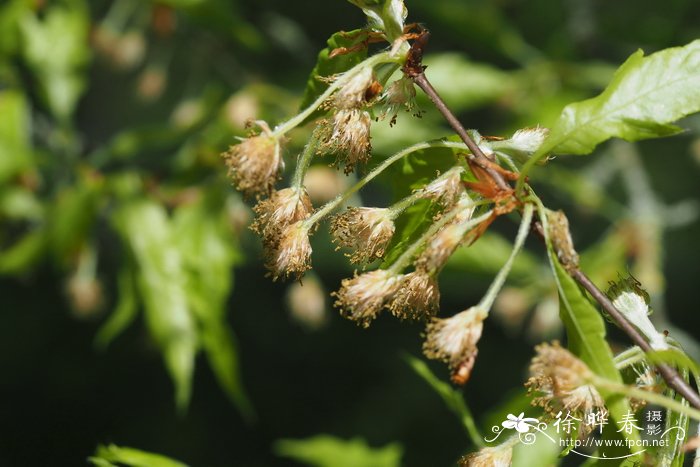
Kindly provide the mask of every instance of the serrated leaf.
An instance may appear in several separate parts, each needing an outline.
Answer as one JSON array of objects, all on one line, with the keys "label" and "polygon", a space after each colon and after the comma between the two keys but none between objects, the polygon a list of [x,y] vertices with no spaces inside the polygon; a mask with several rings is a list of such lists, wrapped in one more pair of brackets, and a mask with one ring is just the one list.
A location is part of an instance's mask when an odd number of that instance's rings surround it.
[{"label": "serrated leaf", "polygon": [[349,440],[344,440],[328,435],[318,435],[310,438],[301,440],[285,439],[278,440],[274,444],[274,450],[277,455],[290,458],[313,467],[399,467],[403,451],[402,447],[396,443],[392,443],[381,448],[371,448],[364,440],[357,438]]},{"label": "serrated leaf", "polygon": [[99,467],[116,465],[115,463],[131,467],[187,467],[187,465],[162,455],[143,451],[128,447],[122,447],[111,444],[107,446],[98,446],[95,456],[88,459],[92,464]]},{"label": "serrated leaf", "polygon": [[187,274],[187,297],[200,325],[200,339],[212,369],[221,387],[246,418],[250,420],[254,418],[254,413],[241,381],[237,344],[234,334],[226,322],[225,305],[233,284],[233,267],[237,259],[236,242],[228,226],[222,199],[210,197],[193,204],[181,206],[176,212],[173,220],[175,235]]},{"label": "serrated leaf", "polygon": [[186,408],[190,397],[194,361],[197,345],[195,324],[185,292],[186,278],[180,253],[175,244],[175,239],[164,207],[154,202],[146,200],[138,200],[124,206],[114,215],[114,223],[125,243],[131,251],[137,266],[137,284],[144,306],[146,321],[150,332],[162,351],[165,362],[176,389],[176,403],[180,409]]},{"label": "serrated leaf", "polygon": [[617,137],[632,141],[677,133],[681,129],[669,124],[687,115],[700,111],[700,39],[685,46],[666,49],[645,57],[641,50],[634,53],[616,72],[610,84],[598,97],[567,105],[552,129],[548,138],[538,152],[537,157],[551,152],[566,154],[588,154],[600,143],[612,137]]},{"label": "serrated leaf", "polygon": [[[367,38],[367,31],[360,29],[347,32],[343,31],[334,33],[327,41],[327,47],[319,52],[316,65],[309,76],[300,108],[305,109],[319,97],[328,87],[327,83],[318,79],[329,77],[346,71],[363,61],[367,56],[367,47],[359,47]],[[351,51],[331,57],[332,51],[343,48]],[[322,111],[316,111],[306,120],[311,120],[321,115]]]},{"label": "serrated leaf", "polygon": [[484,445],[483,438],[479,433],[472,414],[464,399],[463,394],[447,383],[438,379],[425,362],[410,355],[406,355],[405,360],[414,371],[425,381],[431,386],[444,402],[449,409],[459,418],[467,434],[476,446],[481,447]]}]

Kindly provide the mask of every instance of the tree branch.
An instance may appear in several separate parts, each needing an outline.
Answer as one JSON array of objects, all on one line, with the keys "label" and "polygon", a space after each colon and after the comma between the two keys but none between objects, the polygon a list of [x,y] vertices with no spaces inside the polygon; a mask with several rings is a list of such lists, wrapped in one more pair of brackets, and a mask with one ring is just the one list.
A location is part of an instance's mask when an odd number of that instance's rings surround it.
[{"label": "tree branch", "polygon": [[[411,78],[416,85],[421,88],[470,150],[476,163],[487,172],[501,189],[510,190],[510,186],[498,172],[492,166],[490,160],[467,133],[465,129],[436,91],[426,77],[424,72],[425,68],[422,64],[423,49],[429,36],[427,31],[413,45],[403,70],[406,75]],[[569,275],[580,284],[630,338],[633,342],[646,352],[652,351],[651,346],[632,324],[628,322],[607,297],[577,265],[566,268]],[[700,397],[675,369],[663,362],[655,366],[667,384],[696,408],[700,409]],[[544,232],[540,221],[533,223],[534,228],[544,237]]]}]

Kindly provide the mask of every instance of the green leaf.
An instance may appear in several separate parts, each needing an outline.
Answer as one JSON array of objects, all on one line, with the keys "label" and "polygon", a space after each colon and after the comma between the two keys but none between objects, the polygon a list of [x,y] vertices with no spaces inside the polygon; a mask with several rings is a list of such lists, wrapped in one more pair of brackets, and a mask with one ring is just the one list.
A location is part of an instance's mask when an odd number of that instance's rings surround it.
[{"label": "green leaf", "polygon": [[674,134],[682,130],[669,124],[687,115],[700,111],[700,39],[685,46],[666,49],[646,57],[641,50],[634,53],[616,72],[609,86],[597,97],[566,106],[547,139],[535,156],[539,156],[552,152],[570,154],[588,154],[600,143],[612,137],[617,137],[631,141]]},{"label": "green leaf", "polygon": [[[487,231],[473,245],[460,247],[450,258],[445,267],[447,271],[475,273],[487,275],[492,275],[497,273],[510,256],[513,244],[497,232]],[[508,280],[525,282],[531,279],[531,273],[543,267],[539,261],[530,253],[522,250],[515,259]]]},{"label": "green leaf", "polygon": [[104,349],[120,334],[132,323],[138,312],[138,302],[134,274],[132,265],[128,264],[123,266],[118,276],[118,302],[116,307],[106,322],[101,327],[97,333],[95,340],[96,345],[100,348]]},{"label": "green leaf", "polygon": [[226,322],[225,305],[233,284],[233,266],[237,260],[236,239],[233,235],[226,219],[223,197],[209,196],[195,203],[182,206],[176,211],[173,221],[174,233],[187,275],[187,297],[200,325],[200,338],[212,369],[219,383],[231,400],[248,420],[252,420],[254,416],[252,406],[246,394],[241,381],[237,344],[234,334]]},{"label": "green leaf", "polygon": [[28,11],[21,21],[20,28],[22,34],[23,52],[25,58],[39,82],[43,98],[54,116],[62,120],[68,120],[85,88],[85,78],[83,73],[90,56],[88,33],[89,29],[89,19],[87,6],[84,2],[71,2],[70,8],[58,5],[48,9],[41,19],[32,12]]},{"label": "green leaf", "polygon": [[[622,378],[615,366],[612,352],[605,338],[606,332],[604,320],[598,311],[583,294],[577,285],[560,264],[548,243],[549,256],[551,264],[554,271],[560,298],[560,316],[566,328],[569,350],[585,362],[594,373],[610,381],[622,383]],[[601,390],[601,394],[604,398],[612,420],[620,421],[624,415],[631,411],[628,402],[624,397]],[[622,436],[609,424],[604,435],[617,437]],[[634,432],[627,437],[633,439],[637,437],[637,433]],[[614,450],[604,452],[608,456],[612,456]],[[628,454],[629,450],[625,448],[624,452]]]},{"label": "green leaf", "polygon": [[[361,45],[368,38],[368,32],[362,29],[357,29],[349,32],[342,31],[334,33],[327,41],[327,47],[319,52],[316,65],[309,76],[300,108],[305,109],[312,103],[328,88],[328,84],[318,78],[326,78],[346,71],[363,61],[367,56],[367,48]],[[330,54],[336,49],[340,48],[353,49],[348,53],[340,54],[331,58]],[[315,111],[307,120],[313,119],[321,115],[323,111]]]},{"label": "green leaf", "polygon": [[464,399],[463,394],[447,383],[438,379],[425,362],[419,359],[407,354],[404,359],[414,371],[429,384],[442,399],[446,405],[460,420],[467,434],[471,440],[478,448],[484,445],[483,438],[480,434],[477,428],[472,414]]},{"label": "green leaf", "polygon": [[396,443],[392,443],[382,448],[371,448],[364,440],[357,438],[349,440],[342,440],[329,435],[318,435],[304,440],[282,439],[275,442],[273,448],[277,455],[290,458],[313,467],[399,467],[403,451],[402,447]]},{"label": "green leaf", "polygon": [[0,94],[0,133],[0,183],[5,181],[22,171],[31,168],[33,164],[33,157],[31,152],[30,133],[30,113],[29,106],[23,94],[13,90],[2,90]]},{"label": "green leaf", "polygon": [[[466,60],[463,54],[453,53],[431,54],[424,62],[427,67],[427,73],[433,86],[440,91],[441,97],[450,104],[450,109],[454,112],[462,112],[494,101],[515,90],[517,83],[513,75],[509,73],[488,65]],[[467,78],[463,79],[454,79],[459,76]]]},{"label": "green leaf", "polygon": [[131,467],[187,467],[187,465],[162,455],[147,452],[127,447],[120,447],[112,444],[107,446],[98,446],[95,456],[88,459],[92,464],[99,467],[108,466],[112,466],[116,463]]},{"label": "green leaf", "polygon": [[0,273],[5,274],[15,274],[24,272],[30,268],[41,259],[45,252],[47,244],[46,233],[44,229],[39,228],[26,234],[9,248],[0,252]]},{"label": "green leaf", "polygon": [[114,217],[115,226],[132,253],[137,267],[137,285],[144,304],[146,321],[150,332],[161,349],[169,372],[176,388],[176,403],[180,409],[186,408],[190,397],[194,360],[197,344],[195,325],[185,291],[187,278],[183,268],[182,257],[175,243],[175,238],[164,207],[150,200],[139,200],[127,204],[118,210]]}]

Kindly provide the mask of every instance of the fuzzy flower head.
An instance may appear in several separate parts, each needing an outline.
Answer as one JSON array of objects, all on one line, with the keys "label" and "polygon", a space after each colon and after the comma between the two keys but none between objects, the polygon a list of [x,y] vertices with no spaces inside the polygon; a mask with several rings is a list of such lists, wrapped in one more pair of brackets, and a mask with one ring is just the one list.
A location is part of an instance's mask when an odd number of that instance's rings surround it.
[{"label": "fuzzy flower head", "polygon": [[275,238],[270,238],[266,243],[266,265],[274,281],[281,277],[287,278],[290,276],[301,277],[305,271],[310,269],[311,256],[312,250],[309,239],[309,231],[302,220],[285,227],[279,231]]},{"label": "fuzzy flower head", "polygon": [[230,147],[228,151],[222,154],[229,170],[229,174],[236,188],[248,196],[269,194],[272,190],[284,165],[281,154],[280,143],[276,137],[272,136],[269,128],[265,122],[258,122],[263,130],[261,134],[244,139],[238,144]]},{"label": "fuzzy flower head", "polygon": [[532,400],[532,404],[543,407],[547,412],[553,415],[562,410],[585,414],[604,409],[604,401],[596,388],[588,382],[594,375],[586,364],[562,347],[556,341],[552,344],[545,343],[536,347],[537,354],[533,359],[530,366],[530,377],[526,384],[529,393],[536,393],[540,395]]},{"label": "fuzzy flower head", "polygon": [[443,319],[433,317],[426,327],[426,339],[423,346],[424,353],[428,358],[442,360],[449,364],[450,368],[455,369],[464,362],[469,360],[477,353],[477,344],[482,334],[483,322],[487,315],[487,311],[478,307],[472,307],[449,318]]},{"label": "fuzzy flower head", "polygon": [[369,160],[371,148],[370,137],[371,116],[368,112],[355,108],[351,109],[342,109],[334,114],[332,122],[327,121],[323,124],[326,128],[320,130],[326,134],[319,149],[322,152],[328,152],[336,154],[345,164],[344,172],[349,175],[358,163],[364,163]]},{"label": "fuzzy flower head", "polygon": [[655,329],[648,316],[653,312],[649,305],[650,301],[650,296],[642,287],[639,281],[638,281],[631,275],[627,277],[620,277],[618,282],[611,282],[610,286],[607,292],[608,296],[617,310],[646,337],[653,349],[659,351],[667,350],[669,346],[666,340],[666,336]]},{"label": "fuzzy flower head", "polygon": [[505,444],[504,445],[492,447],[486,447],[474,453],[468,455],[462,458],[459,463],[460,467],[510,467],[512,460],[512,446]]},{"label": "fuzzy flower head", "polygon": [[256,218],[251,228],[253,230],[264,237],[269,237],[274,235],[281,229],[289,225],[305,219],[312,213],[313,209],[309,197],[304,188],[289,187],[278,191],[274,191],[269,198],[259,201],[254,210],[256,214]]},{"label": "fuzzy flower head", "polygon": [[352,263],[369,262],[382,257],[394,233],[395,227],[388,208],[349,207],[345,212],[334,217],[331,221],[331,233],[335,242],[344,247],[350,248],[354,251],[350,257]]},{"label": "fuzzy flower head", "polygon": [[421,116],[421,112],[417,109],[415,88],[412,80],[405,76],[392,82],[385,90],[382,95],[381,100],[384,105],[384,109],[382,113],[382,118],[391,114],[391,120],[390,125],[394,126],[399,111],[403,109],[417,117]]},{"label": "fuzzy flower head", "polygon": [[401,282],[402,275],[393,273],[388,270],[379,269],[374,271],[367,272],[342,281],[341,288],[333,294],[336,298],[335,306],[340,309],[341,315],[356,322],[361,326],[366,328],[392,298]]},{"label": "fuzzy flower head", "polygon": [[431,317],[435,315],[439,308],[440,293],[436,278],[432,275],[420,270],[417,270],[404,276],[404,277],[393,299],[389,305],[389,308],[393,315],[401,319],[422,319]]},{"label": "fuzzy flower head", "polygon": [[490,142],[489,145],[492,149],[514,156],[519,160],[524,162],[534,153],[540,148],[546,139],[549,133],[548,128],[539,127],[526,128],[518,130],[514,133],[510,139],[498,141]]},{"label": "fuzzy flower head", "polygon": [[458,166],[452,168],[425,186],[422,190],[426,197],[431,198],[446,207],[450,207],[457,203],[462,195],[465,191],[464,185],[461,179],[461,175],[464,169]]},{"label": "fuzzy flower head", "polygon": [[336,92],[333,98],[333,105],[336,109],[341,110],[354,109],[362,107],[366,102],[368,91],[374,82],[373,71],[371,67],[365,67]]}]

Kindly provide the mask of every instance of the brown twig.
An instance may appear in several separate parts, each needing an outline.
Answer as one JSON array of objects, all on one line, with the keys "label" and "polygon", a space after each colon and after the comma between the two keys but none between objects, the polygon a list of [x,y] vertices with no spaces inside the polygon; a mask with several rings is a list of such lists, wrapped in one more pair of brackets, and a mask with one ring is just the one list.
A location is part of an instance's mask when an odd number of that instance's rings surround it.
[{"label": "brown twig", "polygon": [[[422,64],[423,49],[429,37],[429,33],[425,30],[413,44],[403,69],[404,73],[411,78],[416,85],[422,89],[469,149],[474,157],[474,162],[488,173],[502,190],[513,190],[500,173],[492,167],[493,163],[483,152],[468,134],[465,129],[436,91],[426,77],[424,72],[425,68]],[[637,345],[644,351],[648,352],[653,350],[647,341],[637,330],[615,307],[606,295],[592,282],[588,276],[576,266],[565,268],[570,276],[579,283],[628,336]],[[700,409],[700,397],[675,369],[663,362],[655,366],[668,385],[689,402],[693,407]],[[533,225],[535,230],[544,238],[544,233],[541,222],[537,221]]]}]

